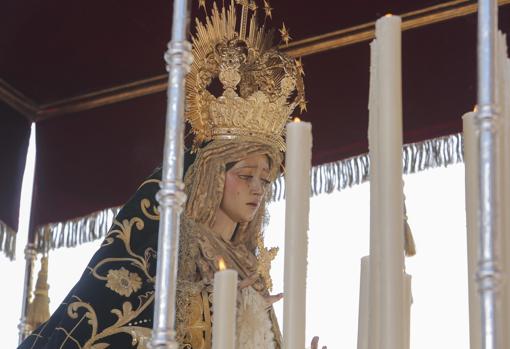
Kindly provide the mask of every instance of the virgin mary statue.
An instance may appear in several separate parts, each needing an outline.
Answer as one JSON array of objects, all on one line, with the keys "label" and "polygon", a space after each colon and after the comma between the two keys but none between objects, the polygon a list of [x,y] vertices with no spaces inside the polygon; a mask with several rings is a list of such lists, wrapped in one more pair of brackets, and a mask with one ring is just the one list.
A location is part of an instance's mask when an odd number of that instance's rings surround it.
[{"label": "virgin mary statue", "polygon": [[[281,347],[281,335],[272,304],[283,296],[270,294],[269,263],[275,251],[263,247],[262,227],[265,217],[265,205],[271,194],[271,184],[280,173],[284,151],[283,130],[295,107],[305,105],[302,67],[299,62],[273,48],[272,34],[257,23],[257,7],[253,2],[239,1],[235,5],[233,1],[220,9],[214,4],[203,22],[197,20],[193,46],[194,61],[186,82],[186,116],[194,135],[193,148],[187,153],[184,178],[187,200],[181,223],[178,272],[176,330],[181,349],[210,349],[214,316],[212,300],[212,282],[221,256],[228,268],[238,270],[239,280],[236,332],[236,347],[240,349],[276,349]],[[20,345],[19,349],[105,349],[147,348],[151,335],[154,301],[159,215],[155,194],[159,190],[160,170],[156,170],[138,189],[117,216],[109,232],[80,279],[48,321],[41,325]]]}]

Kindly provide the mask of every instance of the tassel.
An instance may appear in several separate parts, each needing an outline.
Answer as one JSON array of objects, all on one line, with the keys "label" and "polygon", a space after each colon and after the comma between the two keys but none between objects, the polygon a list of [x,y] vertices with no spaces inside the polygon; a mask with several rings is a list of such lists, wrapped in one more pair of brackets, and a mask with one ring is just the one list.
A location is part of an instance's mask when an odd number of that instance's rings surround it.
[{"label": "tassel", "polygon": [[404,201],[404,246],[405,256],[408,257],[414,256],[416,253],[416,248],[415,243],[410,226],[408,222],[407,211],[406,206]]},{"label": "tassel", "polygon": [[49,286],[47,281],[48,275],[48,257],[44,255],[41,259],[41,268],[38,274],[38,278],[36,284],[36,288],[34,292],[34,299],[29,305],[27,317],[27,323],[30,327],[34,329],[49,319],[50,315],[49,310],[49,304],[50,300],[48,294]]},{"label": "tassel", "polygon": [[16,232],[8,226],[2,221],[0,219],[0,249],[5,255],[8,258],[12,261],[15,257],[16,243]]},{"label": "tassel", "polygon": [[414,256],[416,253],[416,249],[414,239],[409,225],[406,219],[404,223],[405,224],[404,229],[404,244],[405,256],[408,257]]}]

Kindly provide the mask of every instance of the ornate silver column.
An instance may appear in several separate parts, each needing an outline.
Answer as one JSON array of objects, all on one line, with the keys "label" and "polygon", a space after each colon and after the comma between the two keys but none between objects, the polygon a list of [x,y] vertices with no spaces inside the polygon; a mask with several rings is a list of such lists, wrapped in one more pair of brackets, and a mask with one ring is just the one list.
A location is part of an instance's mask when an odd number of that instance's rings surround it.
[{"label": "ornate silver column", "polygon": [[158,243],[157,273],[156,282],[152,339],[149,346],[153,349],[178,349],[179,345],[175,338],[175,324],[176,294],[180,214],[186,199],[182,180],[183,172],[183,147],[185,84],[185,77],[189,71],[192,60],[191,45],[187,40],[189,17],[189,7],[188,0],[174,0],[172,30],[172,38],[168,46],[168,50],[164,56],[169,74],[169,81],[167,93],[167,104],[166,125],[162,179],[157,197],[159,203],[160,221]]},{"label": "ornate silver column", "polygon": [[26,264],[25,268],[24,285],[22,297],[22,306],[20,322],[18,325],[19,335],[19,343],[21,343],[30,333],[33,330],[27,322],[28,307],[30,303],[30,298],[33,286],[33,276],[34,262],[37,254],[34,243],[28,242],[25,248],[24,252]]},{"label": "ornate silver column", "polygon": [[479,190],[479,199],[477,212],[479,219],[479,238],[478,265],[476,278],[480,295],[481,313],[481,336],[483,349],[503,349],[503,331],[508,330],[503,328],[501,313],[501,285],[502,281],[500,248],[501,244],[501,228],[498,224],[501,212],[500,203],[500,189],[497,185],[497,169],[499,165],[499,111],[496,98],[496,44],[497,22],[497,0],[479,0],[478,17],[478,112],[476,118],[476,126],[479,139],[479,176],[478,180]]}]

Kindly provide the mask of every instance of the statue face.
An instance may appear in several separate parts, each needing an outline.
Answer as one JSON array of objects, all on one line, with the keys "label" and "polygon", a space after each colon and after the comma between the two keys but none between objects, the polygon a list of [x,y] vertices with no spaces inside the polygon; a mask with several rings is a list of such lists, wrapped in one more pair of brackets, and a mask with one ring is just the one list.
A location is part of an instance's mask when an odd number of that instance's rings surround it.
[{"label": "statue face", "polygon": [[266,155],[254,155],[238,162],[226,172],[224,188],[222,200],[219,209],[234,222],[239,223],[249,222],[254,218],[267,190],[270,186],[269,174],[270,174],[269,162]]}]

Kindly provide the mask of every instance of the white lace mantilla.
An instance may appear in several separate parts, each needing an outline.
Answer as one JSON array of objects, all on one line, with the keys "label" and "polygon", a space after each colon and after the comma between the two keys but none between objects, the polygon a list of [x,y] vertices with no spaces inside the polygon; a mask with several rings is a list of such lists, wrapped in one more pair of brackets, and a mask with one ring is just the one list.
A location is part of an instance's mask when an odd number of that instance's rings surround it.
[{"label": "white lace mantilla", "polygon": [[236,348],[249,349],[275,349],[274,334],[272,330],[272,325],[267,308],[266,302],[260,294],[251,287],[247,287],[242,290],[239,305],[237,317],[237,329]]}]

